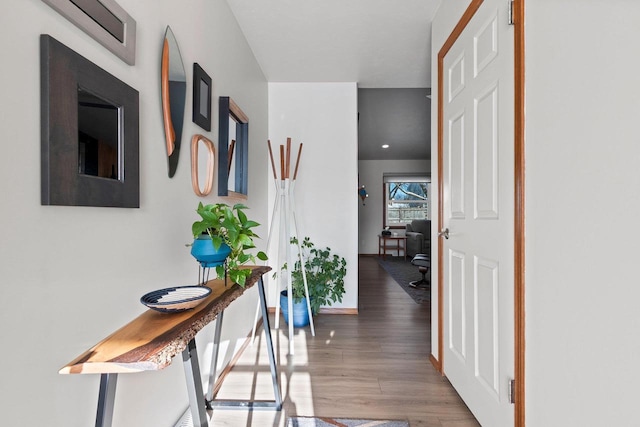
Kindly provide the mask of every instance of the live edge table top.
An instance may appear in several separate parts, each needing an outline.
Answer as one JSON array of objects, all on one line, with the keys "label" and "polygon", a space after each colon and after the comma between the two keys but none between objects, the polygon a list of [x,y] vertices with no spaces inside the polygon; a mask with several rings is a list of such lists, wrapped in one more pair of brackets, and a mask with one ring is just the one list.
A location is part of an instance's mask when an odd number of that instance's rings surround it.
[{"label": "live edge table top", "polygon": [[58,373],[65,374],[92,373],[97,374],[138,372],[143,371],[160,370],[171,364],[172,358],[183,351],[191,339],[205,326],[212,321],[233,301],[254,285],[264,274],[272,269],[267,266],[251,266],[252,273],[246,282],[245,288],[230,283],[226,288],[223,280],[218,279],[209,281],[205,285],[212,290],[211,294],[193,309],[176,313],[162,313],[149,309],[135,319],[106,338],[62,368]]}]

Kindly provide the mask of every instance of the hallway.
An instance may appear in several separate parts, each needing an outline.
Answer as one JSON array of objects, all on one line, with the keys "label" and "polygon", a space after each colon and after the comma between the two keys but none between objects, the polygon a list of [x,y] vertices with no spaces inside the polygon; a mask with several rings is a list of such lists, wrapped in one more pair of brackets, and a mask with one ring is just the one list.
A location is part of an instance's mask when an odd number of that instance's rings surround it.
[{"label": "hallway", "polygon": [[[218,426],[284,426],[288,415],[385,419],[408,419],[411,426],[448,427],[469,427],[479,425],[445,378],[437,373],[429,361],[430,345],[430,309],[428,304],[416,305],[412,300],[379,265],[375,257],[362,256],[359,260],[359,280],[360,284],[359,315],[319,315],[315,318],[316,336],[312,338],[308,327],[296,330],[295,355],[288,359],[286,327],[282,321],[279,332],[273,334],[284,402],[282,413],[270,411],[214,410],[211,424]],[[217,397],[223,399],[273,399],[273,394],[263,336],[252,346],[247,347],[231,372],[227,375]]]}]

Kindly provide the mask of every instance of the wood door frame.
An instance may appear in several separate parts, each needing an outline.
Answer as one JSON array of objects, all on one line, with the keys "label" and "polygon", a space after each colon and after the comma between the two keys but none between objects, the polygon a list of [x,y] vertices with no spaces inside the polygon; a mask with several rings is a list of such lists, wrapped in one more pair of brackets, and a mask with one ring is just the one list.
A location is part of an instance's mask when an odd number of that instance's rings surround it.
[{"label": "wood door frame", "polygon": [[[525,65],[524,0],[514,0],[513,9],[514,31],[514,165],[514,315],[514,371],[515,381],[514,396],[515,400],[514,415],[514,427],[525,427],[525,269],[525,149],[525,108]],[[438,180],[438,231],[443,229],[443,165],[444,108],[443,97],[444,89],[443,68],[444,58],[485,0],[472,0],[438,53],[437,63],[438,81],[438,128],[437,132],[438,162],[437,166]],[[444,342],[443,323],[444,319],[443,276],[443,239],[438,237],[438,356],[437,360],[431,354],[431,361],[438,371],[444,374]]]}]

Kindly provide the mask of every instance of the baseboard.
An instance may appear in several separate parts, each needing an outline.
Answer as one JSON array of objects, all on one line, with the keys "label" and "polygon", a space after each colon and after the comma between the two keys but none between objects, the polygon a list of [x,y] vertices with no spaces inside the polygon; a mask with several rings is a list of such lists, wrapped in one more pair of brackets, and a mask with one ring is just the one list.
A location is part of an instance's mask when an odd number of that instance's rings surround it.
[{"label": "baseboard", "polygon": [[319,309],[319,314],[327,314],[348,315],[357,315],[358,313],[358,309],[356,308],[337,308],[323,307]]},{"label": "baseboard", "polygon": [[429,354],[429,359],[432,364],[437,371],[443,375],[444,375],[441,364],[435,357],[433,354]]},{"label": "baseboard", "polygon": [[[323,307],[319,309],[319,314],[326,314],[349,315],[358,315],[358,308],[337,308]],[[269,307],[268,309],[269,313],[275,314],[275,307]]]}]

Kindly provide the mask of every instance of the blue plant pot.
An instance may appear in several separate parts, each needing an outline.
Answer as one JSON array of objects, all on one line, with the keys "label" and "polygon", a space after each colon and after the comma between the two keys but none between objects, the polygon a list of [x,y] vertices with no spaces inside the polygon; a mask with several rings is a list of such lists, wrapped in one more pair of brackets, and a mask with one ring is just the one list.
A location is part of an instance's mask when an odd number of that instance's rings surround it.
[{"label": "blue plant pot", "polygon": [[214,247],[211,238],[207,235],[202,235],[194,240],[191,250],[191,255],[200,263],[203,268],[215,267],[224,264],[224,262],[229,255],[231,251],[230,247],[227,244],[223,243],[217,251]]},{"label": "blue plant pot", "polygon": [[[293,327],[303,327],[309,325],[310,321],[308,309],[307,308],[306,299],[303,298],[300,302],[296,303],[294,300],[293,305]],[[283,290],[280,294],[280,305],[282,313],[286,323],[289,324],[288,307],[288,300],[287,291]]]}]

